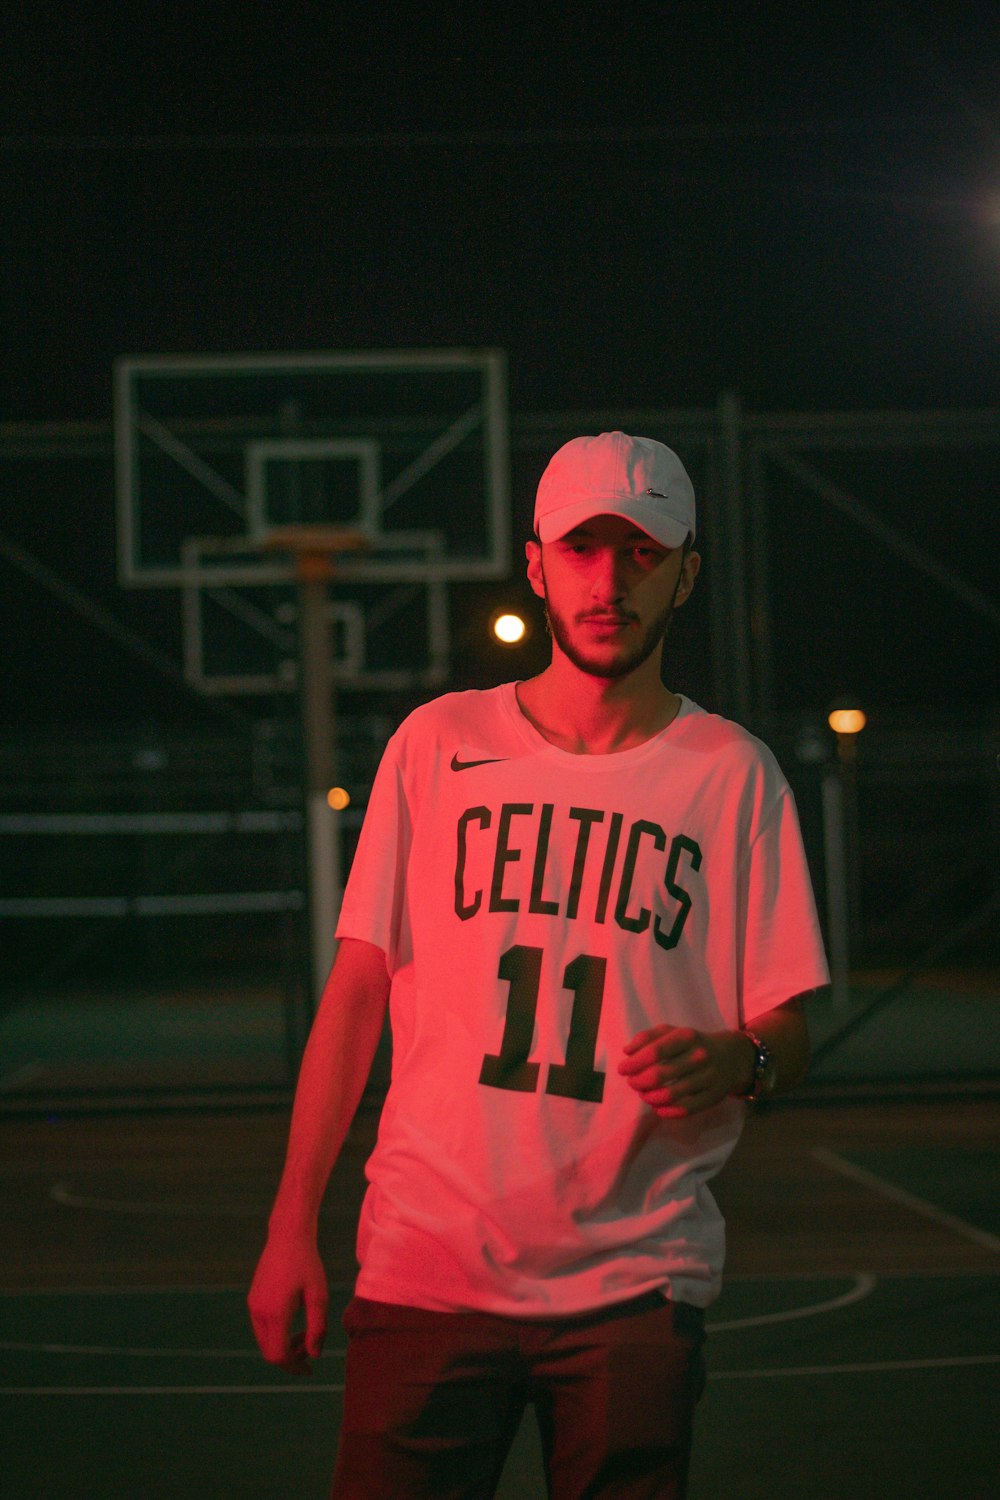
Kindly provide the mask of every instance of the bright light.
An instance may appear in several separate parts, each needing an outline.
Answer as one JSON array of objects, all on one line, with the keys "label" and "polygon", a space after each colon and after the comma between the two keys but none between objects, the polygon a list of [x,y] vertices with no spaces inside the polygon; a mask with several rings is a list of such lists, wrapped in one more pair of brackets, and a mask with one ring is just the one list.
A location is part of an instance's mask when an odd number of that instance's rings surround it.
[{"label": "bright light", "polygon": [[351,799],[349,794],[343,787],[335,786],[328,791],[327,796],[328,805],[335,811],[339,811],[343,810],[349,806]]},{"label": "bright light", "polygon": [[495,638],[506,645],[515,645],[521,642],[526,634],[526,625],[524,619],[518,615],[511,613],[502,613],[493,621],[492,628]]},{"label": "bright light", "polygon": [[856,708],[833,709],[829,714],[828,721],[830,728],[839,735],[855,735],[865,728],[867,720],[863,710]]}]

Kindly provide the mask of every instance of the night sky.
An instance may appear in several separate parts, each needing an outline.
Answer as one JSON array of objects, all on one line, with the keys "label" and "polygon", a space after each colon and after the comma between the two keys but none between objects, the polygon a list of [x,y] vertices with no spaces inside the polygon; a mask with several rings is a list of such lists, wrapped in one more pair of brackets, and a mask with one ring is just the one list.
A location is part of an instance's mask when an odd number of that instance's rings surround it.
[{"label": "night sky", "polygon": [[[142,5],[18,7],[6,26],[2,139],[7,185],[4,413],[10,419],[107,415],[111,360],[125,352],[496,345],[510,352],[514,409],[709,405],[730,385],[752,409],[994,404],[1000,327],[1000,14],[994,4],[867,7],[852,20],[850,8],[740,4],[428,8],[338,4]],[[403,9],[433,14],[399,22]]]},{"label": "night sky", "polygon": [[[195,6],[141,3],[111,10],[89,4],[18,8],[6,23],[1,140],[4,182],[3,420],[108,419],[113,361],[120,354],[473,346],[507,350],[513,411],[710,406],[732,388],[750,411],[997,406],[1000,379],[1000,13],[994,4],[826,7],[749,4],[423,8],[341,4]],[[982,516],[950,526],[949,561],[961,569],[980,544]],[[937,525],[922,517],[917,540],[937,542]]]}]

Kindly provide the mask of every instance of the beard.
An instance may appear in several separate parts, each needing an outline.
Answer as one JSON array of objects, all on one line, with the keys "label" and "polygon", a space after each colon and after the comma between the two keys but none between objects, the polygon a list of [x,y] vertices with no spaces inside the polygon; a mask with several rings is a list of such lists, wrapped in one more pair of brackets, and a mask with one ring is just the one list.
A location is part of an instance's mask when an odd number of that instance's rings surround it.
[{"label": "beard", "polygon": [[555,611],[546,596],[545,605],[546,619],[550,633],[564,655],[580,670],[592,676],[613,680],[624,678],[640,667],[664,643],[672,619],[677,588],[673,596],[658,616],[653,619],[639,638],[632,642],[628,649],[613,657],[603,657],[596,653],[590,654],[574,639],[567,620]]}]

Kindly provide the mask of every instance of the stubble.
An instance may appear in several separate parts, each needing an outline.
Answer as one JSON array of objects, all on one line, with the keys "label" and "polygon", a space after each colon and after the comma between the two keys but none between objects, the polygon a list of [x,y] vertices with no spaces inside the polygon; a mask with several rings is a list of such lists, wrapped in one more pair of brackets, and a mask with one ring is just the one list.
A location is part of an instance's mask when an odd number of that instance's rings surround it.
[{"label": "stubble", "polygon": [[[665,641],[672,620],[676,597],[681,581],[680,574],[670,600],[639,637],[628,648],[613,656],[604,656],[588,653],[574,637],[571,625],[551,606],[546,585],[545,606],[546,620],[550,633],[564,655],[582,672],[610,680],[619,680],[637,670]],[[634,619],[625,612],[625,619]],[[542,574],[544,583],[544,564]]]}]

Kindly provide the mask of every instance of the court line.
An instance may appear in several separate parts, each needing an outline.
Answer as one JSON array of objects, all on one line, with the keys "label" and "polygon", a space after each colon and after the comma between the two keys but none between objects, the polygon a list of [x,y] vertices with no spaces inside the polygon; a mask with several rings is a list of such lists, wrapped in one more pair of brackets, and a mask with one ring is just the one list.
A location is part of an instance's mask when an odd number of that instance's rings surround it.
[{"label": "court line", "polygon": [[[50,1297],[73,1298],[84,1296],[109,1297],[152,1295],[177,1296],[238,1295],[245,1298],[248,1290],[248,1283],[229,1283],[216,1285],[177,1285],[151,1284],[116,1286],[109,1285],[80,1287],[0,1288],[0,1298],[8,1297],[13,1299]],[[331,1280],[328,1287],[332,1291],[353,1291],[355,1281]]]},{"label": "court line", "polygon": [[977,1355],[822,1366],[806,1366],[770,1369],[709,1372],[708,1380],[762,1379],[770,1378],[891,1373],[924,1370],[950,1369],[1000,1364],[1000,1354]]},{"label": "court line", "polygon": [[[96,1346],[0,1340],[0,1351],[37,1354],[100,1356],[105,1357],[231,1359],[239,1358],[259,1360],[261,1356],[256,1346],[249,1346],[239,1349],[159,1348]],[[324,1356],[343,1358],[347,1350],[332,1347],[324,1351]]]},{"label": "court line", "polygon": [[994,1252],[1000,1252],[1000,1238],[940,1208],[936,1205],[855,1164],[825,1147],[814,1147],[812,1153],[813,1157],[828,1168],[873,1190],[882,1196],[907,1208],[947,1228],[978,1245]]},{"label": "court line", "polygon": [[[256,1348],[225,1349],[120,1347],[0,1340],[0,1350],[11,1352],[109,1357],[165,1358],[258,1358]],[[877,1286],[877,1278],[869,1273],[857,1273],[849,1290],[837,1297],[801,1307],[721,1322],[707,1322],[707,1332],[714,1333],[778,1324],[820,1315],[853,1305],[870,1296]],[[325,1353],[343,1358],[345,1351],[331,1346]]]},{"label": "court line", "polygon": [[[64,1386],[19,1386],[0,1387],[0,1396],[64,1396],[75,1397],[122,1396],[289,1395],[293,1396],[343,1393],[343,1383],[319,1384],[305,1381],[278,1385],[121,1386],[68,1387]],[[1000,1363],[1000,1353],[932,1359],[920,1359],[878,1362],[709,1372],[709,1380],[726,1380],[816,1377],[867,1374],[885,1374],[978,1367]]]},{"label": "court line", "polygon": [[88,1397],[153,1396],[183,1396],[281,1394],[294,1396],[343,1393],[344,1384],[330,1384],[318,1385],[310,1382],[299,1385],[290,1383],[286,1385],[164,1386],[104,1386],[82,1387],[49,1386],[41,1387],[0,1387],[0,1396],[81,1396]]},{"label": "court line", "polygon": [[[173,1285],[159,1284],[43,1287],[0,1287],[0,1299],[103,1297],[127,1297],[139,1295],[194,1296],[234,1295],[246,1299],[248,1283],[225,1283],[212,1285]],[[995,1272],[986,1268],[971,1267],[956,1270],[952,1265],[939,1268],[924,1268],[902,1267],[878,1271],[878,1281],[925,1279],[949,1280],[992,1276]],[[836,1268],[824,1273],[799,1270],[750,1274],[735,1272],[726,1277],[726,1285],[741,1284],[836,1280],[846,1275],[865,1276],[865,1272],[848,1273]],[[356,1283],[352,1280],[330,1280],[330,1291],[344,1291],[352,1295]]]},{"label": "court line", "polygon": [[854,1277],[854,1285],[845,1293],[835,1298],[802,1307],[722,1322],[707,1321],[706,1330],[709,1334],[776,1324],[819,1315],[841,1309],[856,1304],[871,1295],[877,1286],[877,1277],[870,1273],[857,1273]]},{"label": "court line", "polygon": [[72,1193],[69,1183],[61,1181],[52,1185],[49,1194],[50,1198],[61,1205],[73,1208],[95,1209],[108,1213],[174,1215],[188,1216],[193,1215],[252,1217],[265,1217],[268,1209],[265,1203],[255,1206],[211,1203],[195,1204],[133,1201],[86,1196]]}]

